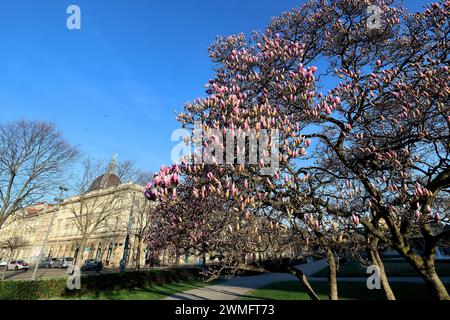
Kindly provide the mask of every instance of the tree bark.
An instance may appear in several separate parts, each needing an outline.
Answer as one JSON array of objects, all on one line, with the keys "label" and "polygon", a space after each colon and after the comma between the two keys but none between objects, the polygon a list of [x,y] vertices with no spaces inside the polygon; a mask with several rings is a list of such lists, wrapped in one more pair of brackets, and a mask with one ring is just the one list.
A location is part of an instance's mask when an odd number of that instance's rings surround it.
[{"label": "tree bark", "polygon": [[138,239],[137,253],[136,258],[136,270],[139,271],[140,269],[141,250],[141,246],[142,242],[141,238],[138,237],[137,239]]},{"label": "tree bark", "polygon": [[13,255],[14,252],[12,250],[11,254],[10,254],[2,274],[2,279],[0,280],[4,281],[6,274],[7,268],[9,263],[12,259]]},{"label": "tree bark", "polygon": [[425,275],[424,276],[425,281],[437,299],[442,300],[450,300],[450,296],[447,290],[433,267],[432,269],[427,270]]},{"label": "tree bark", "polygon": [[382,286],[384,292],[387,299],[388,300],[396,300],[395,296],[391,288],[385,271],[384,264],[382,261],[377,248],[372,246],[369,250],[370,256],[373,264],[378,266],[380,271],[380,279]]},{"label": "tree bark", "polygon": [[287,270],[292,274],[298,278],[303,285],[307,292],[307,293],[311,299],[316,301],[320,300],[319,296],[317,295],[312,287],[309,282],[306,275],[301,271],[295,268],[291,267],[290,266]]},{"label": "tree bark", "polygon": [[273,268],[263,267],[253,267],[249,265],[245,266],[249,270],[251,270],[263,272],[286,272],[291,274],[298,278],[304,287],[311,300],[315,300],[316,301],[320,300],[319,296],[317,295],[308,280],[307,276],[300,270],[294,267],[281,267],[283,268],[277,267]]},{"label": "tree bark", "polygon": [[175,246],[175,267],[178,267],[179,263],[179,247],[177,243]]},{"label": "tree bark", "polygon": [[84,261],[83,260],[84,253],[87,242],[87,239],[82,239],[81,244],[80,242],[80,247],[77,254],[77,257],[75,257],[76,261],[75,260],[75,264],[77,267],[81,267],[82,266]]},{"label": "tree bark", "polygon": [[434,295],[436,299],[441,300],[450,300],[450,296],[448,292],[435,270],[434,255],[432,254],[429,256],[424,258],[414,253],[408,252],[404,252],[405,250],[402,253],[419,273],[422,277],[429,288]]},{"label": "tree bark", "polygon": [[378,247],[379,239],[377,238],[373,238],[370,246],[368,249],[371,260],[374,265],[378,266],[380,273],[380,281],[387,300],[396,300],[395,296],[389,283],[388,278],[385,271],[384,264],[379,254]]},{"label": "tree bark", "polygon": [[339,300],[338,296],[337,275],[337,269],[335,260],[334,255],[332,251],[328,246],[326,249],[325,247],[325,252],[328,265],[328,269],[329,293],[329,299],[332,300]]}]

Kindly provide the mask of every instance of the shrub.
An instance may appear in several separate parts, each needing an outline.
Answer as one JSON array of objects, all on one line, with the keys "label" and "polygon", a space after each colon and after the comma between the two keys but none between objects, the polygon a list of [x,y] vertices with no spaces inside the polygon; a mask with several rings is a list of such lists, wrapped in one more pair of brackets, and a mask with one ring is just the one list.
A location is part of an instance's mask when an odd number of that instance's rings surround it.
[{"label": "shrub", "polygon": [[66,286],[66,278],[61,278],[59,279],[54,279],[35,281],[4,281],[0,282],[0,299],[7,300],[34,300],[41,299],[58,296],[65,290]]},{"label": "shrub", "polygon": [[80,296],[89,293],[97,293],[101,291],[129,290],[135,288],[139,288],[165,284],[180,281],[185,281],[200,277],[199,271],[195,269],[169,269],[165,270],[157,270],[137,272],[115,273],[83,276],[81,280],[81,290],[68,290],[66,284],[66,278],[53,279],[34,281],[4,281],[0,282],[0,300],[30,300],[45,299],[63,296]]}]

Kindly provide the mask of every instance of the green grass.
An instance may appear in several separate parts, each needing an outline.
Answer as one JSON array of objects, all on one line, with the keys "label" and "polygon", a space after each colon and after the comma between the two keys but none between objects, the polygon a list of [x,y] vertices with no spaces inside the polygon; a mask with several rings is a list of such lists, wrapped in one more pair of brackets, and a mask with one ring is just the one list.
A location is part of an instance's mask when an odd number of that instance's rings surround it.
[{"label": "green grass", "polygon": [[[271,284],[265,287],[251,291],[241,300],[311,300],[303,288],[300,282],[296,281],[285,281]],[[339,299],[344,300],[386,300],[382,290],[371,290],[367,289],[365,280],[360,282],[338,282]],[[425,284],[407,283],[391,283],[391,287],[398,300],[431,300],[432,296]],[[311,282],[312,287],[319,296],[321,300],[328,300],[329,287],[327,282]],[[446,285],[447,289],[450,290],[450,285]]]},{"label": "green grass", "polygon": [[80,297],[63,297],[57,299],[74,300],[159,300],[171,295],[174,294],[192,289],[203,287],[212,284],[197,280],[191,280],[191,281],[171,283],[160,286],[154,286],[143,288],[138,288],[129,290],[107,291],[101,291],[97,293],[92,293],[84,295]]},{"label": "green grass", "polygon": [[[398,261],[389,260],[384,262],[385,269],[388,276],[419,276],[419,275],[408,262],[402,260]],[[362,266],[355,260],[351,259],[347,263],[340,267],[337,275],[341,277],[366,277],[366,268]],[[446,262],[442,262],[438,261],[436,264],[436,271],[439,276],[450,276],[450,261]],[[328,277],[328,271],[326,267],[312,276],[319,277]]]}]

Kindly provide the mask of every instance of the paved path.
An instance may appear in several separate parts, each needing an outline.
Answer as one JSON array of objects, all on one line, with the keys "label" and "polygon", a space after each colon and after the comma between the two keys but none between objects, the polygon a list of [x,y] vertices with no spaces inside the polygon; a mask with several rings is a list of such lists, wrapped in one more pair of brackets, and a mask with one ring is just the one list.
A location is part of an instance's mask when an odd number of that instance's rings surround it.
[{"label": "paved path", "polygon": [[[236,277],[222,282],[216,285],[193,289],[182,293],[175,294],[166,298],[166,300],[234,300],[244,296],[252,290],[263,287],[272,283],[284,281],[298,280],[295,276],[285,273],[266,273],[261,275],[242,277]],[[307,275],[315,274],[326,266],[326,260],[321,260],[298,266],[296,267],[301,270]]]}]

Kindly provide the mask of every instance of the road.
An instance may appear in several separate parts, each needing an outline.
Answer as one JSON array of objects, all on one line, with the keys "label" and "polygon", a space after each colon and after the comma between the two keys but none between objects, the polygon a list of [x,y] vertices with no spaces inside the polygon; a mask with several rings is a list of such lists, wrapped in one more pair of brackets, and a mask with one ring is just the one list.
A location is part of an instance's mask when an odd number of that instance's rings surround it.
[{"label": "road", "polygon": [[[14,271],[16,270],[8,271],[6,271],[5,278],[5,280],[30,280],[33,274],[33,270],[31,269],[27,271],[21,270]],[[36,274],[36,278],[49,278],[60,277],[66,275],[66,270],[64,269],[38,269],[37,273]],[[3,269],[0,271],[2,275],[3,273]]]},{"label": "road", "polygon": [[[66,269],[53,268],[39,268],[36,273],[36,279],[46,279],[63,277],[67,275]],[[13,271],[7,271],[5,276],[5,280],[15,281],[26,280],[31,280],[33,273],[34,269],[30,267],[30,270],[26,271],[19,270],[17,271],[11,270]],[[120,269],[114,268],[105,268],[101,273],[118,273]],[[83,275],[96,274],[95,272],[83,272]],[[3,273],[3,268],[0,268],[0,280]],[[150,270],[147,268],[141,268],[141,271],[145,271]],[[132,269],[128,269],[125,271],[136,271],[133,267]],[[161,267],[161,269],[166,267]]]}]

